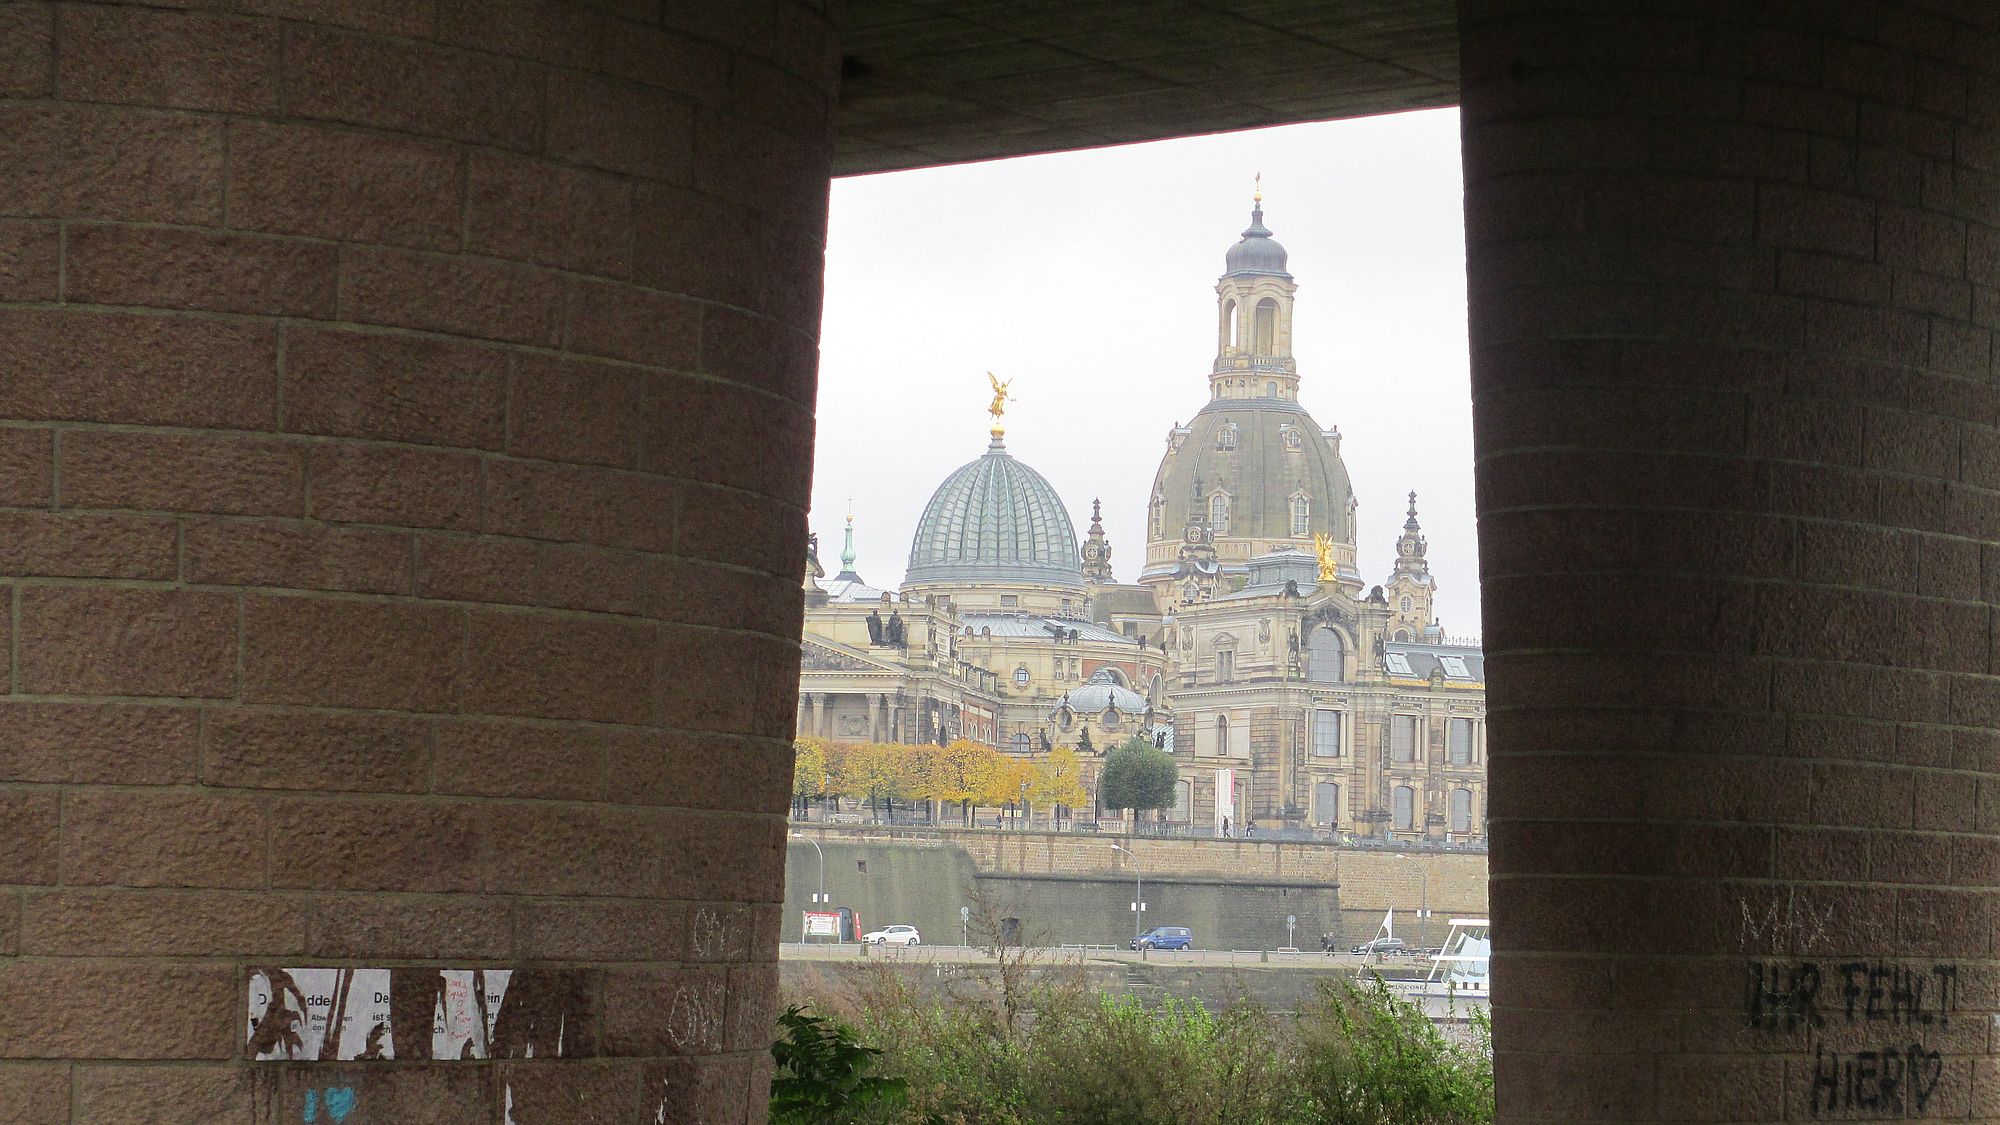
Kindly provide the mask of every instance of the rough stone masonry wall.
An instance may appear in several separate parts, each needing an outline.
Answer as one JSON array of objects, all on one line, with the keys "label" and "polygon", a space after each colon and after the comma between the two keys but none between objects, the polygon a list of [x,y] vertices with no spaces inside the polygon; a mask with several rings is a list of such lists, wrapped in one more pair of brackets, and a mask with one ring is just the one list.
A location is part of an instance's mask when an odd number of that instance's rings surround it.
[{"label": "rough stone masonry wall", "polygon": [[2000,407],[1993,335],[2000,326],[2000,4],[1861,0],[1461,0],[1468,265],[1482,582],[1490,714],[1496,1068],[1501,1122],[1898,1120],[1912,1117],[2000,1122],[2000,951],[2000,681],[1993,643],[2000,563]]},{"label": "rough stone masonry wall", "polygon": [[[0,765],[0,1117],[9,1123],[294,1121],[498,1123],[761,1117],[792,730],[832,87],[837,57],[822,5],[813,1],[219,0],[182,7],[15,2],[0,7]],[[253,970],[394,967],[396,1062],[252,1063],[246,1042]],[[437,970],[513,972],[490,1061],[426,1061]]]},{"label": "rough stone masonry wall", "polygon": [[978,874],[1068,875],[1131,874],[1131,865],[1111,844],[1131,849],[1148,879],[1189,877],[1257,882],[1292,882],[1338,885],[1343,909],[1415,911],[1426,895],[1434,910],[1484,915],[1487,908],[1487,857],[1484,853],[1414,851],[1398,854],[1315,843],[1244,840],[1205,840],[954,829],[836,827],[804,829],[823,840],[905,841],[912,846],[956,846],[967,851]]}]

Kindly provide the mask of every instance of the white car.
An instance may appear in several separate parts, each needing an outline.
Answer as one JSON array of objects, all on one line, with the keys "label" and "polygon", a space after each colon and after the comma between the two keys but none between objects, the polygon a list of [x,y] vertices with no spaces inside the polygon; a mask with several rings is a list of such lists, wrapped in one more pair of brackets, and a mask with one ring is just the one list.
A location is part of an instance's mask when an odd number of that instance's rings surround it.
[{"label": "white car", "polygon": [[881,930],[869,932],[863,935],[862,941],[869,944],[914,946],[920,943],[920,933],[915,927],[907,925],[891,925]]}]

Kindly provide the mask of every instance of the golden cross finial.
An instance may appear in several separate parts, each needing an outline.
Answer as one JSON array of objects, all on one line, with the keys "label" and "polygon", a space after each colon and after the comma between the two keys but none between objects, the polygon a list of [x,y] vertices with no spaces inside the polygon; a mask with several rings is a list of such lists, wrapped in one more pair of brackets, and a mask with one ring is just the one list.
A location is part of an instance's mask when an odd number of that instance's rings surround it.
[{"label": "golden cross finial", "polygon": [[1253,203],[1261,204],[1261,170],[1254,175]]}]

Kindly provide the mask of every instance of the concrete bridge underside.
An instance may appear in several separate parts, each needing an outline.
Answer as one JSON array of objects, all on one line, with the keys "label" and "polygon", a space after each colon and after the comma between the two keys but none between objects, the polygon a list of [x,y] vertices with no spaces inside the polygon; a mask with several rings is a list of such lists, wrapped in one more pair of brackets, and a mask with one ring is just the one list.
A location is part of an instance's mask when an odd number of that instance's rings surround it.
[{"label": "concrete bridge underside", "polygon": [[[760,1120],[774,991],[828,177],[832,175],[1458,102],[1462,107],[1481,550],[1490,697],[1499,1095],[1502,1121],[2000,1120],[1995,930],[2000,851],[2000,704],[1992,607],[1999,589],[2000,9],[1985,0],[1323,0],[857,0],[832,14],[820,0],[195,0],[180,7],[22,2],[0,7],[0,983],[0,1115],[12,1122],[432,1121],[477,1124]],[[353,1025],[318,1050],[322,995]]]}]

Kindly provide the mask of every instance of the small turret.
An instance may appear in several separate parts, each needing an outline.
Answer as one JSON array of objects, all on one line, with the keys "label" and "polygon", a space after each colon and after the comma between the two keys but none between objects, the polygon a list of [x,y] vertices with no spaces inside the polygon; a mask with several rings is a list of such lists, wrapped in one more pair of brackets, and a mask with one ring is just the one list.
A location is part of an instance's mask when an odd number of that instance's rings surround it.
[{"label": "small turret", "polygon": [[1093,516],[1082,549],[1083,571],[1086,582],[1095,585],[1107,585],[1115,582],[1110,562],[1112,551],[1101,522],[1101,501],[1093,498]]},{"label": "small turret", "polygon": [[844,544],[841,556],[842,569],[835,577],[835,581],[846,581],[864,585],[864,581],[855,570],[855,563],[857,556],[854,540],[854,521],[850,498],[849,509],[846,519]]},{"label": "small turret", "polygon": [[1427,545],[1417,516],[1416,493],[1411,491],[1405,524],[1397,542],[1397,557],[1388,586],[1388,601],[1391,617],[1388,626],[1389,640],[1422,641],[1437,631],[1432,618],[1436,582],[1429,571],[1426,557]]}]

